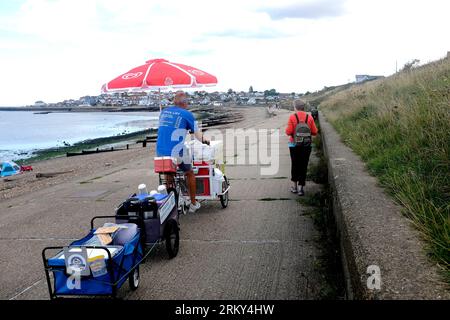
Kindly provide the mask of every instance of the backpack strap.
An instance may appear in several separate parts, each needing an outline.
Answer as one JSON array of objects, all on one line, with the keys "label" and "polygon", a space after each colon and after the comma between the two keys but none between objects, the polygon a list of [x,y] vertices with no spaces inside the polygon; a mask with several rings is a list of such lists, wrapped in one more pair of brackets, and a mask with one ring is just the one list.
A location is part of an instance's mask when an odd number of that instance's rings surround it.
[{"label": "backpack strap", "polygon": [[[296,125],[298,125],[298,123],[300,123],[297,113],[294,113],[295,117],[296,117],[297,123]],[[292,135],[293,139],[295,135],[295,129],[294,132]]]},{"label": "backpack strap", "polygon": [[309,114],[306,115],[305,123],[308,124],[308,118]]}]

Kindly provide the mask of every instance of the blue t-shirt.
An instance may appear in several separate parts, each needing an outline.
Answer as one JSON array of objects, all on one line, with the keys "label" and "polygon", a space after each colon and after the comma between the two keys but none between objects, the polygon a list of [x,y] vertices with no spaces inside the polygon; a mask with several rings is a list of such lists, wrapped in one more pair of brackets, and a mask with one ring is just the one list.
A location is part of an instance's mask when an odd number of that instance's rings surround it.
[{"label": "blue t-shirt", "polygon": [[189,130],[192,133],[198,131],[197,123],[193,115],[190,111],[184,109],[176,106],[171,106],[162,110],[159,120],[159,125],[156,149],[157,156],[178,156],[172,153],[175,147],[178,149],[175,152],[182,157],[182,148],[186,136]]}]

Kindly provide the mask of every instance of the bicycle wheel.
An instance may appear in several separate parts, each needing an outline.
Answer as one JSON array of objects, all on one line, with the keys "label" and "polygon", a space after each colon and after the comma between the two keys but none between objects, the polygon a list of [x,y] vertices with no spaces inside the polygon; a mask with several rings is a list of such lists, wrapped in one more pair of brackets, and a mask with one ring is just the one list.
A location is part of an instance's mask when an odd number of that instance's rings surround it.
[{"label": "bicycle wheel", "polygon": [[[229,200],[229,191],[228,191],[222,195],[219,196],[220,202],[223,208],[225,208],[228,206]],[[222,192],[224,192],[229,187],[229,183],[227,178],[224,175],[224,180],[222,183]]]}]

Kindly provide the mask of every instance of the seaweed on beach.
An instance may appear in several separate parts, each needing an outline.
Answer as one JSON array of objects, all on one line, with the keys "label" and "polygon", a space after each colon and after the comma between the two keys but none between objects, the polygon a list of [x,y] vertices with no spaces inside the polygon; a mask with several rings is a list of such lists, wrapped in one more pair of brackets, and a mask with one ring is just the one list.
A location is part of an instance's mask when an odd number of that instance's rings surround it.
[{"label": "seaweed on beach", "polygon": [[[155,128],[154,128],[131,133],[123,133],[119,135],[86,140],[69,145],[67,144],[63,146],[39,150],[35,151],[31,157],[16,160],[17,164],[32,163],[57,157],[64,156],[68,153],[76,153],[85,150],[95,149],[113,143],[129,141],[140,141],[147,140],[148,135],[155,135],[159,131]],[[194,113],[197,120],[202,122],[202,126],[210,128],[219,125],[223,125],[241,120],[240,112],[230,112],[230,108],[223,108],[219,109],[215,108],[194,106],[189,110]]]},{"label": "seaweed on beach", "polygon": [[131,133],[117,135],[115,136],[98,138],[94,139],[90,139],[79,142],[69,146],[65,146],[45,149],[36,151],[32,157],[25,159],[20,159],[15,161],[19,164],[30,163],[49,159],[65,155],[68,153],[80,152],[81,150],[85,150],[94,149],[108,144],[127,141],[134,139],[145,138],[145,136],[149,134],[156,133],[158,129],[147,129]]}]

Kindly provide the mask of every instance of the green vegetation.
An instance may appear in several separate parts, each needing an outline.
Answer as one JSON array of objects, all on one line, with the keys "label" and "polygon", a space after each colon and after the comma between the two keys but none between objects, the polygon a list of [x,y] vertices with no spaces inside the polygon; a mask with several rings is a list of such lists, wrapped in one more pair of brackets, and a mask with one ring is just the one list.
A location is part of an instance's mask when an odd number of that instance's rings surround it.
[{"label": "green vegetation", "polygon": [[325,189],[312,195],[306,195],[296,201],[307,207],[305,216],[309,216],[313,220],[314,224],[320,233],[319,237],[315,241],[320,250],[321,254],[315,262],[315,266],[323,278],[323,285],[320,287],[319,298],[325,300],[345,299],[345,289],[343,276],[343,272],[341,268],[341,258],[339,254],[339,243],[335,226],[334,218],[331,206],[330,192],[326,185]]},{"label": "green vegetation", "polygon": [[307,192],[305,196],[297,199],[299,203],[306,207],[306,211],[303,215],[310,217],[313,221],[320,234],[316,242],[317,245],[320,249],[321,254],[315,262],[315,266],[323,278],[322,286],[320,286],[319,297],[325,300],[345,299],[345,288],[340,254],[339,253],[339,243],[337,230],[333,212],[331,194],[328,183],[327,165],[324,158],[321,139],[319,134],[314,140],[314,151],[319,160],[316,164],[308,166],[307,180],[312,180],[316,183],[323,185],[321,190],[313,194]]},{"label": "green vegetation", "polygon": [[450,280],[450,59],[446,58],[421,67],[408,68],[388,78],[360,85],[355,85],[325,98],[320,107],[328,119],[338,131],[344,140],[367,164],[370,171],[403,207],[405,215],[411,220],[427,241],[429,252]]},{"label": "green vegetation", "polygon": [[156,132],[152,129],[132,133],[120,135],[109,137],[93,139],[80,142],[73,144],[75,145],[46,149],[37,151],[33,157],[15,161],[19,164],[27,164],[66,155],[66,153],[71,152],[79,152],[82,150],[88,150],[97,148],[108,144],[115,143],[132,139],[144,139],[146,135]]},{"label": "green vegetation", "polygon": [[[307,180],[310,180],[318,184],[326,184],[328,181],[328,168],[323,154],[323,150],[322,139],[319,133],[313,140],[313,150],[316,154],[319,159],[318,163],[309,163],[308,167],[307,176]],[[320,132],[320,124],[317,120],[316,125]]]},{"label": "green vegetation", "polygon": [[275,90],[277,89],[271,89],[269,90],[264,90],[264,95],[265,97],[270,96],[277,96],[280,94]]}]

